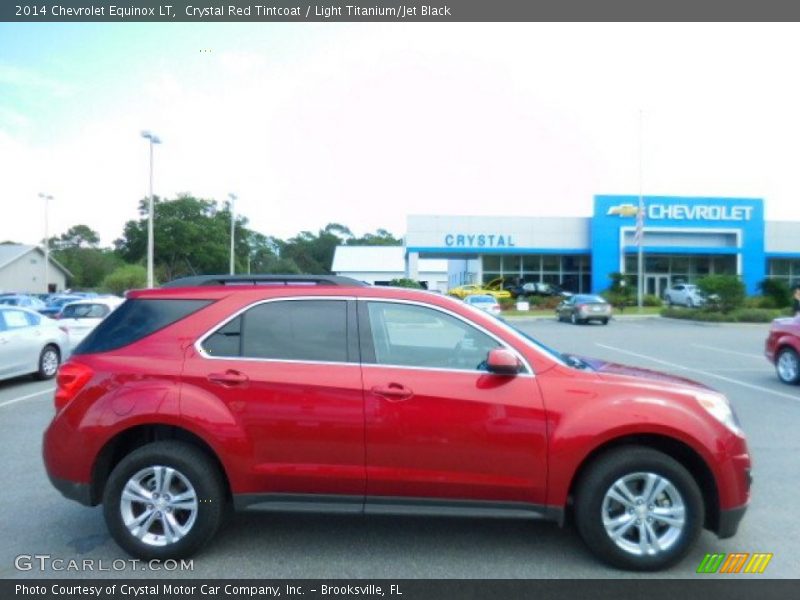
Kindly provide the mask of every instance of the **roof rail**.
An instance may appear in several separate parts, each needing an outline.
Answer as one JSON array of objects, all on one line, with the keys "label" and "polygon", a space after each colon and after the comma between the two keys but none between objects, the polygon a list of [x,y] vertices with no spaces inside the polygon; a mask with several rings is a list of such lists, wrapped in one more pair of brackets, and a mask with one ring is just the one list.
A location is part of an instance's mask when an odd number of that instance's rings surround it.
[{"label": "roof rail", "polygon": [[183,277],[161,285],[162,288],[209,286],[247,286],[270,285],[324,285],[348,287],[360,287],[369,285],[363,282],[352,278],[332,275],[264,274],[254,275],[206,275]]}]

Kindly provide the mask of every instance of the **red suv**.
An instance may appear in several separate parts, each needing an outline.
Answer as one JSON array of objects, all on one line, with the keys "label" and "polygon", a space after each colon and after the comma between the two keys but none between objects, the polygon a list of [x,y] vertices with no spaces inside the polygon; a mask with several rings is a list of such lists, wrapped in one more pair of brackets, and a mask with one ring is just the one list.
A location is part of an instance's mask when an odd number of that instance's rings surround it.
[{"label": "red suv", "polygon": [[160,289],[136,291],[83,341],[59,371],[55,416],[44,436],[44,460],[51,481],[65,496],[87,505],[103,504],[108,528],[119,545],[132,555],[148,559],[187,556],[211,539],[229,509],[541,518],[563,523],[571,518],[588,546],[601,558],[623,568],[661,569],[686,554],[704,526],[724,538],[734,535],[749,499],[751,463],[745,439],[726,397],[697,383],[659,373],[559,354],[497,318],[457,300],[421,291],[369,286],[337,277],[193,277]]}]

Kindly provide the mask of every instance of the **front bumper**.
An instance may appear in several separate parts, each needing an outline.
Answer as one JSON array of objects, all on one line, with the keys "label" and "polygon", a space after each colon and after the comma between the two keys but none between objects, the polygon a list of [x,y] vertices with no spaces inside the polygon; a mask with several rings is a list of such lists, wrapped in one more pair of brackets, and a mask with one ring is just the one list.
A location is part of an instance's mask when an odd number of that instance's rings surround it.
[{"label": "front bumper", "polygon": [[720,512],[717,534],[720,539],[724,539],[732,537],[736,534],[740,523],[747,509],[747,505],[745,505],[734,509],[722,510]]}]

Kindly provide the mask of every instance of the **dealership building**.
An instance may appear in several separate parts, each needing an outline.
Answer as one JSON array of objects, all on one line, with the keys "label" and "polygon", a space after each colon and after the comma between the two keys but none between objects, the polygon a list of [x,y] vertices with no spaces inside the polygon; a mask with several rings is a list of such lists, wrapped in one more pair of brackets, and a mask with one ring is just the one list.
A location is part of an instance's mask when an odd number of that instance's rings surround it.
[{"label": "dealership building", "polygon": [[[405,276],[419,280],[420,259],[448,259],[448,287],[475,282],[487,282],[498,277],[515,281],[552,283],[574,292],[600,292],[610,286],[610,273],[619,272],[636,275],[638,246],[635,241],[639,200],[637,196],[600,195],[594,197],[594,211],[591,217],[428,216],[414,215],[408,217],[405,244]],[[751,198],[721,198],[644,196],[643,242],[645,293],[660,295],[671,284],[693,281],[708,274],[735,274],[741,277],[749,294],[758,293],[758,283],[767,277],[782,279],[791,284],[800,282],[800,222],[764,221],[764,200]]]}]

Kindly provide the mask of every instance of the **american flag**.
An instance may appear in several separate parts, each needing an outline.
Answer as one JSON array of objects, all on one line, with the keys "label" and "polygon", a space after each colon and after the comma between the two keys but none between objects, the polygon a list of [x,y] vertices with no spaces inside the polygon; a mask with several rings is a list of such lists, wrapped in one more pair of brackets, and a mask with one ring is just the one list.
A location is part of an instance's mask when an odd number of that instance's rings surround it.
[{"label": "american flag", "polygon": [[638,209],[636,217],[636,226],[634,238],[634,245],[641,246],[643,242],[643,233],[645,213],[645,209],[644,198],[640,196]]}]

